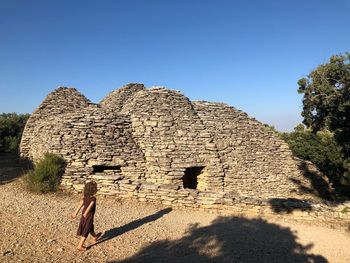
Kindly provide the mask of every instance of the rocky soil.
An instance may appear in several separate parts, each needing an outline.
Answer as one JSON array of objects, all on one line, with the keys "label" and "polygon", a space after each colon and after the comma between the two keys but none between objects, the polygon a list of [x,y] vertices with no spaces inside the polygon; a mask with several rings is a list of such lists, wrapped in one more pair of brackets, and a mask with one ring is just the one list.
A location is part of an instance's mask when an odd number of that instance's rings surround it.
[{"label": "rocky soil", "polygon": [[[223,211],[210,211],[172,208],[155,203],[139,203],[132,200],[98,197],[95,224],[96,231],[104,232],[100,242],[85,252],[79,252],[75,249],[79,239],[75,235],[79,221],[70,219],[70,215],[78,203],[80,196],[61,193],[42,195],[33,194],[24,190],[20,176],[22,168],[0,155],[0,262],[168,262],[328,262],[341,263],[350,262],[350,233],[336,225],[325,225],[317,221],[309,222],[300,222],[287,217],[260,218],[247,215],[236,215]],[[86,244],[91,244],[91,237]]]}]

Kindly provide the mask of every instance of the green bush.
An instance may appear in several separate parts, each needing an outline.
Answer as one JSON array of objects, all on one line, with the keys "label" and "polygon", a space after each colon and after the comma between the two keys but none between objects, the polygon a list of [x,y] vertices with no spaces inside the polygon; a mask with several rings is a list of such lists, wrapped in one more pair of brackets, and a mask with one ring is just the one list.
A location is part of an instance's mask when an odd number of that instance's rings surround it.
[{"label": "green bush", "polygon": [[6,152],[11,152],[13,153],[17,151],[18,150],[19,142],[19,138],[16,136],[7,136],[3,138],[3,145]]},{"label": "green bush", "polygon": [[57,190],[60,182],[60,179],[64,171],[65,163],[64,159],[56,155],[50,153],[46,153],[41,161],[35,164],[34,170],[27,173],[26,182],[27,186],[31,191],[43,193],[55,191]]},{"label": "green bush", "polygon": [[315,164],[319,169],[325,173],[332,183],[333,187],[338,188],[341,186],[341,182],[344,177],[344,167],[343,169],[344,156],[340,147],[334,137],[334,134],[326,130],[320,131],[316,133],[313,132],[309,129],[305,129],[303,125],[298,125],[293,132],[287,133],[280,133],[280,135],[287,143],[295,156],[305,160],[308,160]]},{"label": "green bush", "polygon": [[1,113],[0,116],[0,152],[17,152],[22,132],[27,121],[30,115],[28,114],[5,113]]}]

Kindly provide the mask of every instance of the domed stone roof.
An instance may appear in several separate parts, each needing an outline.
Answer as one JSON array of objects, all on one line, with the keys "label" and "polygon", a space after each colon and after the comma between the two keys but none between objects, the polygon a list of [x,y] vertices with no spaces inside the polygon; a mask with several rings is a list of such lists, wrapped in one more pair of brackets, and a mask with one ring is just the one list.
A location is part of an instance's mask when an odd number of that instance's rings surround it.
[{"label": "domed stone roof", "polygon": [[141,84],[129,84],[110,93],[98,104],[93,104],[76,90],[71,88],[59,88],[48,95],[30,117],[24,130],[21,145],[21,156],[38,161],[46,151],[63,156],[67,163],[62,182],[62,188],[80,190],[85,182],[92,179],[98,182],[100,193],[119,196],[133,196],[143,200],[159,200],[173,204],[185,205],[216,204],[233,205],[235,198],[247,198],[253,196],[261,201],[271,198],[305,197],[300,185],[310,186],[303,176],[287,145],[271,130],[245,113],[225,104],[202,101],[191,101],[178,91],[170,90],[163,87],[146,88]]}]

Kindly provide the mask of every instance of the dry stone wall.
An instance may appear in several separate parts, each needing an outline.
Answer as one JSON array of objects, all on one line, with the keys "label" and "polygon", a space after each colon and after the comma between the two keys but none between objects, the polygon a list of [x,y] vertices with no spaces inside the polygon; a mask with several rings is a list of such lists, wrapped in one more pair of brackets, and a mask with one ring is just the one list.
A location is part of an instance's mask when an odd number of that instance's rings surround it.
[{"label": "dry stone wall", "polygon": [[205,146],[211,140],[201,120],[194,110],[190,101],[180,93],[162,88],[153,88],[148,90],[144,90],[136,93],[132,100],[128,100],[123,107],[121,112],[131,116],[133,131],[133,137],[145,154],[146,166],[148,170],[147,177],[147,181],[155,184],[164,185],[177,189],[181,187],[183,183],[182,179],[188,169],[202,169],[197,178],[198,184],[196,188],[202,191],[223,191],[223,172],[217,151],[208,151]]},{"label": "dry stone wall", "polygon": [[62,156],[67,164],[61,185],[64,190],[82,191],[85,181],[92,180],[97,181],[100,194],[122,197],[134,197],[141,201],[158,201],[176,206],[206,207],[257,206],[268,204],[269,200],[295,198],[311,200],[313,197],[300,191],[300,183],[309,188],[310,183],[304,178],[288,147],[271,131],[255,120],[250,118],[244,113],[224,104],[204,102],[192,102],[179,92],[159,87],[147,89],[141,84],[129,84],[111,93],[98,104],[93,104],[76,90],[69,88],[60,88],[49,94],[29,119],[26,125],[21,142],[21,155],[34,161],[40,160],[45,152],[51,152]]},{"label": "dry stone wall", "polygon": [[[25,130],[22,135],[20,149],[21,155],[31,159],[35,161],[42,156],[43,152],[39,149],[36,151],[32,149],[45,147],[42,145],[32,144],[32,139],[38,136],[43,135],[40,131],[40,122],[45,123],[46,119],[53,118],[61,114],[65,113],[78,111],[79,109],[83,109],[91,107],[96,109],[98,106],[93,104],[82,95],[74,88],[67,89],[67,88],[60,87],[48,95],[45,99],[39,106],[32,114],[30,118],[26,124]],[[58,119],[56,123],[60,123]]]},{"label": "dry stone wall", "polygon": [[134,94],[145,89],[144,85],[142,84],[128,84],[123,87],[114,91],[113,91],[104,98],[99,104],[104,108],[111,108],[117,112],[120,112],[125,104],[129,99],[132,99]]},{"label": "dry stone wall", "polygon": [[269,192],[273,191],[275,197],[282,197],[287,195],[291,197],[301,195],[292,180],[297,178],[307,185],[308,183],[303,177],[298,169],[291,153],[286,143],[279,139],[273,131],[257,121],[248,117],[247,114],[225,104],[220,103],[200,102],[192,102],[197,113],[203,121],[207,131],[211,134],[212,142],[219,154],[221,162],[225,172],[224,183],[225,191],[234,193],[240,196],[251,196],[254,188],[254,196],[268,196]]}]

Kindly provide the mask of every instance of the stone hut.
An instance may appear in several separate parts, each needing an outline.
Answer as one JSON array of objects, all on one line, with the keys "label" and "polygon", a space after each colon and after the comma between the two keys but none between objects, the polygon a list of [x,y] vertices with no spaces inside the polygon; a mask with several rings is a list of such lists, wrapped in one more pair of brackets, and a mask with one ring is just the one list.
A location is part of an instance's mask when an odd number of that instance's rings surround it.
[{"label": "stone hut", "polygon": [[30,117],[24,130],[20,146],[21,156],[37,161],[47,152],[58,154],[64,158],[67,164],[61,184],[63,189],[81,191],[85,182],[89,180],[97,180],[100,194],[113,195],[120,197],[134,197],[141,201],[159,200],[167,204],[191,206],[231,205],[240,200],[253,200],[261,202],[275,198],[307,198],[299,185],[309,186],[298,166],[298,161],[294,159],[287,145],[271,130],[245,113],[225,104],[202,101],[191,101],[179,92],[161,87],[146,88],[141,84],[129,84],[110,93],[98,104],[94,104],[73,88],[60,87],[48,95]]}]

